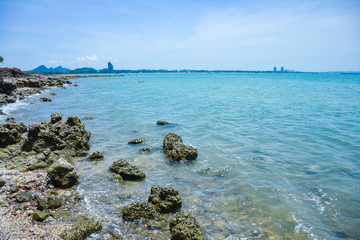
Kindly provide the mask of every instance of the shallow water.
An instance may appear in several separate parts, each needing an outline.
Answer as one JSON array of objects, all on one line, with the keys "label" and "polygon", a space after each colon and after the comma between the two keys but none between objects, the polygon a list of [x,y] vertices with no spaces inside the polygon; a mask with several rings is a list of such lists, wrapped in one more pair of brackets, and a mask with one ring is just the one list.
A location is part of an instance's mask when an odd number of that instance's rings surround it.
[{"label": "shallow water", "polygon": [[[133,225],[122,222],[120,207],[135,201],[146,201],[152,185],[168,186],[178,189],[183,200],[183,209],[194,214],[209,239],[360,239],[360,74],[319,74],[171,73],[166,74],[128,74],[123,77],[76,79],[79,87],[70,86],[66,89],[52,89],[32,98],[4,107],[3,112],[26,124],[48,120],[53,112],[81,117],[94,116],[94,120],[83,120],[87,130],[92,131],[91,150],[104,152],[105,160],[94,163],[80,161],[76,164],[81,176],[81,184],[77,187],[85,197],[89,209],[103,220],[106,229],[112,229],[133,239],[151,238],[168,239],[168,230],[146,230],[143,223]],[[170,163],[162,154],[162,140],[169,131],[182,136],[185,144],[195,146],[199,151],[198,161],[190,163]],[[121,158],[126,159],[146,172],[147,178],[141,182],[118,183],[109,177],[108,168],[112,162]],[[127,145],[128,141],[138,137],[146,138],[146,145]],[[167,126],[156,126],[156,120],[165,120],[175,124]],[[152,153],[138,153],[140,147],[153,147]],[[39,102],[41,96],[53,98],[53,102]],[[49,92],[56,92],[57,96],[51,96]]]}]

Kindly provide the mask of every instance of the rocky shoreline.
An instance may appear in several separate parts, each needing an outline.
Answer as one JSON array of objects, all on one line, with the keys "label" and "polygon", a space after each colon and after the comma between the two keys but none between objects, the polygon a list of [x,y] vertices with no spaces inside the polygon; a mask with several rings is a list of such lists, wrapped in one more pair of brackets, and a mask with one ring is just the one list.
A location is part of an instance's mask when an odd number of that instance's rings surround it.
[{"label": "rocky shoreline", "polygon": [[[80,157],[89,161],[95,161],[104,158],[101,152],[90,153],[89,141],[91,133],[85,130],[85,126],[78,117],[68,116],[66,121],[60,113],[53,113],[50,120],[37,124],[26,126],[22,123],[18,123],[12,118],[8,118],[4,124],[0,125],[0,239],[87,239],[92,233],[99,232],[102,228],[101,219],[96,220],[86,210],[83,198],[76,190],[79,174],[72,164]],[[170,238],[176,240],[194,239],[203,240],[205,236],[195,218],[181,210],[182,202],[179,192],[175,189],[153,186],[147,203],[134,202],[122,208],[122,218],[127,222],[149,221],[148,226],[156,225],[160,223],[170,230]],[[0,106],[39,92],[43,89],[54,86],[61,87],[66,84],[72,84],[69,80],[75,76],[52,76],[34,75],[23,72],[18,69],[0,69]],[[183,144],[180,136],[170,133],[164,139],[163,144],[165,156],[171,161],[192,161],[196,159],[198,154],[197,149]],[[121,159],[112,163],[108,174],[121,182],[128,181],[140,181],[146,177],[145,173],[125,160]],[[96,239],[129,239],[110,231],[98,235]],[[145,139],[129,140],[129,144],[141,144]],[[162,123],[157,125],[166,125]]]}]

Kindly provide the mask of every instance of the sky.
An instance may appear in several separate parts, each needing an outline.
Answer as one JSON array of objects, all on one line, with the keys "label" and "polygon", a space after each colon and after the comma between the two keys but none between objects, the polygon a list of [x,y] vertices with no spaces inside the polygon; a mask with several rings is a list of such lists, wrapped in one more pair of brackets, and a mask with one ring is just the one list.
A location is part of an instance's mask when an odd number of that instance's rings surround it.
[{"label": "sky", "polygon": [[246,1],[242,0],[95,0],[79,0],[0,0],[0,56],[4,57],[4,62],[0,67],[17,67],[23,70],[31,70],[42,64],[48,67],[62,66],[72,69],[82,67],[92,67],[98,69],[107,68],[107,62],[111,61],[115,69],[182,69],[235,70],[272,70],[274,67],[300,71],[360,71],[360,0],[285,0],[281,1],[261,0]]}]

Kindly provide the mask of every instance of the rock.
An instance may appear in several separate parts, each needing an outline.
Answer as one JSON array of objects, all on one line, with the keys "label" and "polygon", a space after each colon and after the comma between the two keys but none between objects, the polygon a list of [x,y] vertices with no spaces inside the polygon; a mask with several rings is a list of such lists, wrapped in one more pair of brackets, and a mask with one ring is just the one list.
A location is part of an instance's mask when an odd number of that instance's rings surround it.
[{"label": "rock", "polygon": [[120,175],[124,180],[141,180],[145,178],[146,177],[145,173],[140,170],[135,166],[132,165],[125,160],[121,159],[120,160],[113,162],[109,169],[113,172]]},{"label": "rock", "polygon": [[42,211],[38,211],[31,214],[32,219],[36,220],[37,221],[42,221],[46,220],[46,219],[49,215],[49,213]]},{"label": "rock", "polygon": [[62,114],[60,113],[52,113],[51,116],[51,123],[54,124],[60,121],[61,119],[62,121]]},{"label": "rock", "polygon": [[63,231],[60,235],[61,238],[65,240],[78,240],[85,239],[93,233],[97,232],[102,230],[102,226],[100,222],[94,221],[92,221],[88,219],[82,219],[73,225],[71,230],[67,230]]},{"label": "rock", "polygon": [[77,84],[72,85],[75,87],[76,87],[79,85]]},{"label": "rock", "polygon": [[57,219],[62,217],[65,216],[70,216],[70,213],[66,211],[62,210],[57,210],[59,211],[52,212],[51,214],[54,218],[58,218]]},{"label": "rock", "polygon": [[129,140],[128,144],[140,144],[146,141],[144,140],[146,139],[134,139],[130,141]]},{"label": "rock", "polygon": [[61,198],[51,195],[53,196],[49,196],[47,200],[47,207],[50,209],[54,209],[58,208],[62,206],[62,202]]},{"label": "rock", "polygon": [[155,219],[157,215],[156,211],[153,205],[152,204],[144,203],[139,203],[135,202],[137,203],[132,203],[126,206],[121,209],[122,213],[122,216],[125,221],[134,221],[146,219]]},{"label": "rock", "polygon": [[161,213],[172,213],[176,212],[180,210],[182,206],[182,201],[180,196],[177,190],[170,188],[162,188],[158,186],[152,186],[151,191],[151,193],[148,199],[148,202],[154,205],[156,210]]},{"label": "rock", "polygon": [[0,187],[3,187],[6,183],[4,179],[0,178]]},{"label": "rock", "polygon": [[0,148],[4,148],[8,146],[9,145],[15,144],[21,141],[21,135],[27,131],[27,130],[26,126],[22,123],[17,123],[12,120],[14,119],[8,119],[8,121],[4,124],[0,124]]},{"label": "rock", "polygon": [[139,152],[151,152],[152,148],[150,147],[147,147],[139,149]]},{"label": "rock", "polygon": [[86,120],[92,120],[93,118],[93,116],[87,116],[82,119]]},{"label": "rock", "polygon": [[47,200],[41,196],[35,196],[36,198],[37,203],[37,207],[39,210],[43,210],[48,208],[47,204]]},{"label": "rock", "polygon": [[103,159],[104,157],[102,153],[98,151],[94,152],[87,158],[90,160],[96,160]]},{"label": "rock", "polygon": [[71,164],[66,161],[62,159],[60,159],[51,165],[47,172],[47,175],[51,180],[54,185],[54,186],[62,188],[68,188],[78,183],[78,178],[79,176],[75,169]]},{"label": "rock", "polygon": [[164,152],[167,158],[168,158],[172,161],[189,160],[194,160],[198,157],[198,152],[196,148],[189,146],[183,145],[181,137],[173,133],[170,133],[164,138],[163,143]]},{"label": "rock", "polygon": [[41,100],[39,101],[45,102],[49,102],[53,101],[49,98],[43,97],[39,99]]},{"label": "rock", "polygon": [[156,123],[158,125],[168,125],[169,123],[170,122],[158,120]]},{"label": "rock", "polygon": [[115,231],[113,230],[108,230],[108,234],[110,234],[112,240],[113,239],[123,239],[123,236]]},{"label": "rock", "polygon": [[33,124],[29,125],[29,131],[26,137],[23,145],[21,150],[28,151],[33,151],[40,152],[49,151],[47,152],[60,150],[64,152],[68,152],[75,156],[81,156],[86,155],[90,148],[89,142],[90,136],[90,132],[86,131],[84,125],[79,118],[70,116],[68,118],[66,121],[62,120],[62,115],[59,113],[53,113],[51,116],[51,121],[46,121],[39,124]]},{"label": "rock", "polygon": [[50,95],[54,95],[53,96],[58,94],[54,93],[50,93]]},{"label": "rock", "polygon": [[201,229],[200,225],[199,225],[194,217],[188,214],[177,214],[175,217],[170,220],[170,228],[171,240],[204,240],[206,239]]},{"label": "rock", "polygon": [[16,195],[16,201],[20,203],[25,202],[30,202],[32,200],[33,196],[30,192],[22,192],[24,193],[20,193]]}]

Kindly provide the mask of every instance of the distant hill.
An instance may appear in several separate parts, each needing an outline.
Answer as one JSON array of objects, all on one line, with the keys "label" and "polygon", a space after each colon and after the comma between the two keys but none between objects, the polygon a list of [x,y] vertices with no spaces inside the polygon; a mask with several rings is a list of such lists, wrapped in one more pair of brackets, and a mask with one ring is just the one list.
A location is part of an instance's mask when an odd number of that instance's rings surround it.
[{"label": "distant hill", "polygon": [[39,73],[43,74],[50,73],[67,73],[71,70],[70,69],[64,68],[61,66],[55,67],[57,68],[51,68],[53,67],[48,68],[44,65],[42,65],[34,69],[29,71],[29,72],[34,73]]},{"label": "distant hill", "polygon": [[81,74],[94,73],[98,73],[98,71],[96,69],[87,67],[83,67],[85,68],[79,68],[69,71],[69,73],[74,74]]}]

